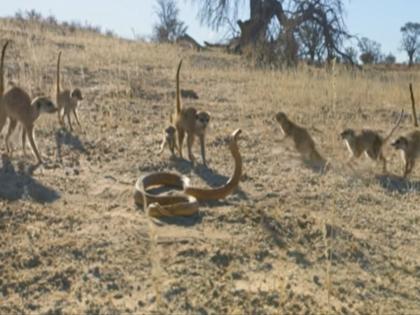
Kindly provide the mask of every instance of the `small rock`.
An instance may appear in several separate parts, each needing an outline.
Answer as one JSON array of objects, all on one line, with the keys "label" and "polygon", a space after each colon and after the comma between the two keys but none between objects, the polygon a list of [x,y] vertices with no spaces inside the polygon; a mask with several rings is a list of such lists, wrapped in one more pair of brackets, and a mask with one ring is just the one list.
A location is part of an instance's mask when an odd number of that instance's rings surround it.
[{"label": "small rock", "polygon": [[120,293],[117,294],[113,296],[115,297],[113,298],[118,299],[122,299],[123,297],[124,296]]},{"label": "small rock", "polygon": [[322,286],[320,282],[320,280],[318,276],[316,274],[313,278],[314,283],[319,286]]},{"label": "small rock", "polygon": [[100,278],[100,272],[99,267],[95,267],[92,272],[92,273],[95,277]]}]

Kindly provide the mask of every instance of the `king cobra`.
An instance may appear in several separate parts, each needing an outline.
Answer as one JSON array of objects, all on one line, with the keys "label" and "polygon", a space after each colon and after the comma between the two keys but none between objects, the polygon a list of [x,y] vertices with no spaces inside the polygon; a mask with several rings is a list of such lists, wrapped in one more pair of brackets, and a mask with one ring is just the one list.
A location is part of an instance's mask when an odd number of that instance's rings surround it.
[{"label": "king cobra", "polygon": [[[154,217],[175,216],[189,216],[198,212],[199,205],[199,201],[213,200],[225,198],[228,195],[238,186],[242,172],[242,161],[237,142],[241,130],[237,129],[231,135],[229,141],[229,148],[233,157],[235,165],[234,173],[229,179],[226,184],[215,188],[199,188],[190,185],[190,181],[188,177],[176,173],[168,172],[155,172],[144,175],[138,178],[134,188],[134,200],[137,205],[142,206],[149,215]],[[160,195],[151,193],[149,188],[169,186],[182,191],[173,195]]]}]

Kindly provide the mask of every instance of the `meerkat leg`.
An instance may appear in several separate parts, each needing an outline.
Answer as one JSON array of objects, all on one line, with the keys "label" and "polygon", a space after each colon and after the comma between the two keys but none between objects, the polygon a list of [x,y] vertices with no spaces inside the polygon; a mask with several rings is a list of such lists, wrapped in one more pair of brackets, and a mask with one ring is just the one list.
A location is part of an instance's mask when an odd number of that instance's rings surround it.
[{"label": "meerkat leg", "polygon": [[66,111],[66,107],[61,107],[58,111],[60,123],[61,126],[65,127],[65,119]]},{"label": "meerkat leg", "polygon": [[185,131],[183,129],[179,128],[177,129],[178,139],[178,151],[181,158],[183,158],[182,150],[183,146],[184,137],[185,135]]},{"label": "meerkat leg", "polygon": [[403,167],[403,172],[402,172],[403,174],[404,179],[407,175],[407,171],[408,161],[406,160],[405,159]]},{"label": "meerkat leg", "polygon": [[36,144],[34,140],[34,132],[33,125],[31,125],[25,127],[32,150],[36,157],[38,162],[38,164],[42,164],[42,160],[37,148]]},{"label": "meerkat leg", "polygon": [[166,136],[164,134],[162,141],[159,152],[157,153],[160,154],[164,151],[165,145],[166,147],[167,141]]},{"label": "meerkat leg", "polygon": [[62,114],[62,110],[60,107],[57,111],[58,121],[60,125],[63,125]]},{"label": "meerkat leg", "polygon": [[80,128],[81,128],[81,126],[78,116],[77,111],[74,107],[72,110],[72,111],[75,117],[77,123]]},{"label": "meerkat leg", "polygon": [[7,117],[4,112],[1,111],[1,108],[0,110],[0,134],[1,134],[7,119]]},{"label": "meerkat leg", "polygon": [[411,170],[411,161],[407,159],[406,158],[404,170],[403,176],[405,179],[410,172]]},{"label": "meerkat leg", "polygon": [[415,160],[410,160],[410,161],[407,173],[406,175],[410,174],[412,171],[415,164]]},{"label": "meerkat leg", "polygon": [[71,123],[70,112],[67,112],[65,115],[67,116],[67,120],[70,128],[70,131],[73,131],[73,128]]},{"label": "meerkat leg", "polygon": [[6,114],[2,112],[0,112],[0,133],[1,133],[6,122],[7,118]]},{"label": "meerkat leg", "polygon": [[378,158],[382,163],[382,168],[384,173],[388,172],[387,171],[387,162],[383,154],[381,152],[378,156]]},{"label": "meerkat leg", "polygon": [[408,161],[405,165],[403,174],[403,178],[406,178],[409,173],[408,167],[409,165]]},{"label": "meerkat leg", "polygon": [[169,148],[171,152],[171,156],[174,156],[175,154],[175,147],[172,145],[170,145]]},{"label": "meerkat leg", "polygon": [[24,128],[22,128],[22,143],[23,155],[26,156],[26,132]]},{"label": "meerkat leg", "polygon": [[10,145],[9,141],[10,137],[17,125],[17,121],[13,119],[10,118],[10,120],[8,130],[5,139],[6,149],[7,153],[11,155],[13,150],[13,149]]},{"label": "meerkat leg", "polygon": [[178,148],[175,138],[174,138],[171,143],[170,145],[170,149],[173,157],[175,154],[175,150],[178,150]]},{"label": "meerkat leg", "polygon": [[188,132],[190,133],[187,133],[187,143],[188,153],[190,161],[194,164],[195,160],[195,159],[192,153],[192,148],[194,141],[194,134],[192,132]]},{"label": "meerkat leg", "polygon": [[202,134],[199,136],[200,144],[201,153],[203,164],[203,165],[207,166],[205,152],[205,138],[204,134]]}]

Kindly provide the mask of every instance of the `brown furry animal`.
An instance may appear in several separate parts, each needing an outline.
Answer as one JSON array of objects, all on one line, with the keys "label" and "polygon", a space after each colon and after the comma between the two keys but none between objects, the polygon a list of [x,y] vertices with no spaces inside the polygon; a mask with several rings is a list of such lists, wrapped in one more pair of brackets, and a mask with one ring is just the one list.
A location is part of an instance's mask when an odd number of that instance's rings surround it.
[{"label": "brown furry animal", "polygon": [[386,165],[387,162],[383,154],[383,147],[391,137],[394,132],[398,127],[400,123],[403,116],[403,112],[402,110],[400,116],[395,126],[391,130],[385,138],[384,138],[375,131],[368,129],[364,129],[357,133],[354,129],[345,129],[340,135],[344,141],[350,153],[349,159],[347,163],[352,163],[355,159],[360,157],[364,153],[370,158],[375,161],[381,161],[383,168],[383,172],[387,172]]},{"label": "brown furry animal", "polygon": [[175,149],[179,149],[176,143],[176,128],[171,125],[164,130],[162,142],[159,154],[161,154],[167,145],[173,157],[175,154]]},{"label": "brown furry animal", "polygon": [[23,150],[25,154],[26,135],[27,135],[32,149],[39,164],[43,163],[34,139],[34,126],[37,119],[42,113],[53,113],[57,111],[57,109],[53,102],[48,97],[37,97],[31,100],[28,94],[22,88],[15,86],[11,87],[7,92],[3,94],[4,90],[4,55],[9,42],[6,42],[2,50],[0,69],[0,98],[0,133],[2,130],[8,118],[9,120],[9,126],[7,134],[5,138],[6,149],[9,154],[13,153],[9,143],[9,138],[16,127],[18,122],[22,124],[23,128],[22,135],[22,140]]},{"label": "brown furry animal", "polygon": [[397,150],[401,150],[401,155],[404,163],[403,178],[407,177],[411,172],[415,164],[415,160],[420,156],[420,131],[416,130],[404,136],[401,136],[394,141],[391,145]]},{"label": "brown furry animal", "polygon": [[290,120],[284,112],[278,112],[275,117],[280,125],[282,131],[285,136],[284,138],[292,138],[296,149],[302,156],[303,158],[312,162],[319,163],[324,166],[326,166],[326,162],[324,158],[320,155],[316,148],[315,143],[309,133],[305,128],[299,126]]},{"label": "brown furry animal", "polygon": [[79,104],[83,99],[83,97],[80,89],[76,88],[71,91],[67,89],[61,91],[60,86],[60,72],[61,50],[58,55],[57,66],[56,99],[57,104],[58,108],[58,115],[59,123],[64,126],[65,125],[64,121],[64,117],[67,117],[68,124],[72,132],[73,128],[71,122],[70,114],[73,114],[79,127],[81,127],[77,112],[77,108]]},{"label": "brown furry animal", "polygon": [[179,63],[176,76],[176,111],[171,118],[171,122],[174,123],[178,136],[178,149],[180,157],[182,158],[182,149],[185,132],[187,135],[187,143],[189,158],[194,165],[195,159],[192,153],[192,146],[196,136],[200,139],[201,154],[204,166],[206,165],[205,150],[205,133],[210,120],[210,114],[204,111],[198,111],[193,107],[182,108],[181,103],[179,80],[179,76],[182,63],[182,59]]}]

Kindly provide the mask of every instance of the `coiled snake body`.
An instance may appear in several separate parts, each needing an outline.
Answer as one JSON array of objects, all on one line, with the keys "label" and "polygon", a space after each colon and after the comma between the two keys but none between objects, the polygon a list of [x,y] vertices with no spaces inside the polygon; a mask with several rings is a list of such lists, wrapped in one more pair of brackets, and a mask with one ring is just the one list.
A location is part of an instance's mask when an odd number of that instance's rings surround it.
[{"label": "coiled snake body", "polygon": [[[241,130],[237,129],[231,135],[229,142],[229,147],[235,163],[235,167],[234,172],[225,185],[214,188],[199,188],[190,185],[190,181],[188,177],[176,173],[168,172],[157,172],[144,175],[139,178],[136,183],[134,189],[134,200],[136,204],[145,207],[149,215],[154,217],[171,216],[187,216],[195,214],[198,210],[198,201],[222,199],[231,193],[238,186],[242,172],[242,161],[237,142]],[[150,193],[149,189],[153,187],[158,187],[161,186],[168,186],[183,190],[176,195],[158,195]]]}]

